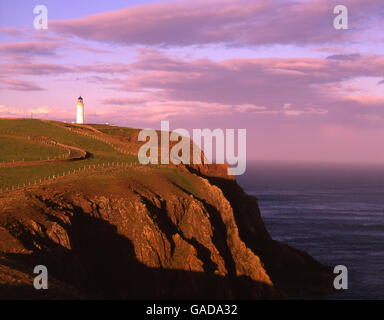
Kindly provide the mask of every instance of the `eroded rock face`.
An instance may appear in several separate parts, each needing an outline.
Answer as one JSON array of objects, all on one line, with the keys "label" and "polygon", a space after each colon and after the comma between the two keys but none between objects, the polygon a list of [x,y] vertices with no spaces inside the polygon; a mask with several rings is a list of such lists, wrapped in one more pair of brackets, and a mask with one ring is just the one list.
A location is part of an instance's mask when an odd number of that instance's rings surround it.
[{"label": "eroded rock face", "polygon": [[[289,249],[275,244],[265,229],[259,214],[256,199],[249,197],[239,204],[226,194],[230,185],[220,187],[206,178],[188,173],[199,186],[199,195],[192,194],[168,179],[163,179],[160,186],[149,186],[130,178],[110,182],[110,189],[119,191],[85,191],[74,184],[57,184],[17,194],[12,198],[0,200],[1,215],[0,220],[1,257],[28,270],[37,264],[45,264],[61,290],[53,298],[65,297],[65,286],[73,287],[78,294],[73,297],[120,298],[176,298],[282,298],[285,293],[275,288],[280,286],[274,279],[280,281],[277,254],[277,250],[285,250],[283,263],[294,267],[299,259],[302,266],[312,258],[302,253],[291,254]],[[11,283],[13,277],[10,266],[0,279],[4,283]],[[228,180],[234,194],[241,191],[234,180]],[[263,256],[268,260],[268,269],[264,265]],[[32,284],[25,280],[22,286],[27,287]],[[30,291],[19,291],[27,297]],[[272,278],[267,269],[272,270]]]},{"label": "eroded rock face", "polygon": [[267,273],[276,287],[288,291],[295,296],[297,292],[326,293],[332,291],[333,274],[332,269],[323,265],[304,252],[273,240],[266,229],[261,217],[257,199],[246,194],[234,179],[227,179],[226,176],[225,166],[216,166],[212,171],[206,166],[197,166],[186,168],[190,170],[206,177],[211,184],[217,186],[231,205],[239,232],[240,237],[247,245],[261,260]]}]

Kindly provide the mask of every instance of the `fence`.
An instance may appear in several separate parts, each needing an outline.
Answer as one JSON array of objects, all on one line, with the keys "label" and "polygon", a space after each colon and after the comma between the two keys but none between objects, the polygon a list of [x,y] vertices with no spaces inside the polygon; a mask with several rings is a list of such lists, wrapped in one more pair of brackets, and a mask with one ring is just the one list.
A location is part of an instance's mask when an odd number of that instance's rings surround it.
[{"label": "fence", "polygon": [[[88,165],[54,175],[51,175],[47,177],[41,178],[38,180],[28,181],[22,184],[18,184],[13,186],[7,187],[0,187],[0,193],[10,191],[23,189],[32,186],[40,184],[44,182],[52,181],[60,177],[62,177],[77,173],[82,171],[103,167],[103,168],[110,167],[116,167],[120,166],[129,167],[135,166],[134,163],[122,162],[106,162],[92,165]],[[75,157],[84,159],[87,153],[83,150],[75,147],[69,146],[64,145],[48,138],[35,137],[28,135],[18,134],[11,131],[0,131],[0,134],[6,134],[21,137],[38,142],[51,145],[57,147],[65,148],[68,152],[68,157],[65,159],[72,159],[70,157],[73,151],[77,151],[81,156]],[[72,127],[64,126],[57,124],[53,124],[60,127],[76,133],[105,143],[111,146],[115,150],[123,154],[127,155],[131,155],[131,153],[120,146],[118,146],[109,140],[95,134],[91,134],[82,130]]]},{"label": "fence", "polygon": [[102,163],[90,165],[86,165],[75,169],[71,169],[67,171],[58,174],[52,175],[47,176],[49,177],[40,178],[37,180],[28,181],[22,184],[18,184],[13,186],[7,187],[4,186],[0,188],[0,193],[17,190],[21,190],[29,187],[41,184],[41,183],[53,181],[59,178],[71,175],[92,169],[100,168],[117,167],[131,167],[138,166],[133,163],[123,162],[106,162]]},{"label": "fence", "polygon": [[[129,155],[133,154],[127,150],[124,149],[121,145],[119,146],[116,144],[115,144],[109,140],[98,135],[89,133],[77,128],[68,126],[62,126],[58,124],[54,124],[62,128],[64,128],[72,132],[97,140],[105,143],[112,147],[113,149],[123,154]],[[100,132],[100,134],[105,134],[101,132]]]},{"label": "fence", "polygon": [[[8,135],[13,137],[24,138],[24,139],[56,148],[63,149],[67,152],[60,155],[44,158],[44,160],[40,155],[40,158],[35,160],[30,160],[33,161],[57,160],[64,159],[69,159],[71,155],[71,151],[72,147],[70,146],[64,145],[48,138],[35,136],[27,135],[22,134],[13,132],[9,130],[2,130],[0,133],[2,135]],[[20,159],[13,159],[10,161],[1,161],[0,164],[23,163],[25,158]],[[77,149],[76,147],[72,149]]]}]

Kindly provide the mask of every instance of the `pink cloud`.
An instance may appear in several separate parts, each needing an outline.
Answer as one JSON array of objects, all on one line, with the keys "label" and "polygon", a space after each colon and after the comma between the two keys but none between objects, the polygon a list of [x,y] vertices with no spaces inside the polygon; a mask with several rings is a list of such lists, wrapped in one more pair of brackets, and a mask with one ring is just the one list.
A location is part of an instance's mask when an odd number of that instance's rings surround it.
[{"label": "pink cloud", "polygon": [[33,42],[27,41],[29,42],[20,42],[0,43],[0,54],[11,55],[22,55],[26,56],[35,55],[54,55],[56,49],[60,46],[56,43]]},{"label": "pink cloud", "polygon": [[127,97],[125,98],[109,98],[103,99],[102,103],[104,104],[111,105],[127,105],[140,104],[140,105],[149,101],[148,99],[138,98]]},{"label": "pink cloud", "polygon": [[75,19],[50,21],[50,27],[54,31],[62,34],[75,36],[86,39],[112,43],[154,45],[171,45],[180,46],[200,44],[225,44],[238,46],[268,44],[290,44],[337,43],[347,40],[357,40],[357,34],[367,28],[367,21],[378,20],[383,9],[384,5],[381,0],[349,0],[348,5],[354,22],[349,31],[341,33],[334,29],[332,24],[333,10],[336,4],[333,0],[310,0],[303,2],[298,2],[282,0],[271,1],[263,0],[258,1],[242,0],[224,0],[206,1],[198,0],[196,1],[172,1],[131,6],[124,9],[91,15]]},{"label": "pink cloud", "polygon": [[[196,101],[159,100],[156,95],[148,95],[148,96],[136,98],[129,97],[121,98],[108,98],[103,100],[102,103],[116,106],[116,108],[109,109],[103,113],[104,116],[120,122],[124,119],[129,119],[129,121],[137,121],[143,123],[149,123],[158,122],[162,119],[182,119],[187,116],[191,119],[200,119],[211,115],[230,114],[236,111],[232,106],[213,103],[207,103]],[[126,108],[123,106],[129,106]]]},{"label": "pink cloud", "polygon": [[22,116],[26,115],[25,110],[19,108],[11,107],[3,105],[0,105],[0,115],[4,117],[15,117]]},{"label": "pink cloud", "polygon": [[48,105],[44,105],[46,106],[41,106],[37,108],[31,109],[29,111],[37,115],[52,114],[58,112],[59,110],[61,114],[63,111],[63,110],[56,108],[53,107]]},{"label": "pink cloud", "polygon": [[353,95],[349,96],[346,96],[345,99],[355,102],[356,102],[360,105],[365,106],[370,106],[383,107],[384,109],[384,96],[364,95]]},{"label": "pink cloud", "polygon": [[0,83],[6,84],[5,89],[19,91],[40,91],[44,89],[33,83],[27,81],[19,80],[3,79],[5,80],[0,80]]},{"label": "pink cloud", "polygon": [[268,109],[264,106],[260,106],[249,104],[245,104],[237,106],[236,106],[235,110],[238,112],[266,112],[267,110]]},{"label": "pink cloud", "polygon": [[80,72],[85,72],[106,73],[111,74],[116,73],[127,73],[129,70],[129,66],[125,64],[115,63],[111,64],[103,63],[97,63],[99,64],[87,65],[81,65],[76,67],[76,70]]},{"label": "pink cloud", "polygon": [[0,116],[5,117],[30,117],[31,115],[36,118],[49,119],[61,119],[70,118],[73,116],[71,111],[57,107],[55,107],[48,105],[39,106],[39,107],[22,108],[11,106],[0,105]]},{"label": "pink cloud", "polygon": [[[90,77],[86,77],[80,80],[91,82],[100,88],[117,90],[119,94],[109,98],[102,94],[97,100],[103,105],[119,107],[127,115],[127,119],[136,119],[144,122],[165,117],[194,119],[213,116],[219,114],[228,115],[271,116],[293,118],[311,117],[326,118],[335,121],[344,121],[346,117],[360,122],[366,119],[372,119],[384,111],[375,107],[381,102],[380,97],[365,98],[364,105],[362,100],[354,97],[362,96],[358,89],[343,84],[348,80],[358,77],[381,77],[384,66],[384,57],[377,55],[351,55],[323,58],[235,58],[217,62],[207,59],[188,60],[167,55],[160,51],[152,49],[141,50],[135,61],[129,64],[113,63],[102,63],[73,66],[46,63],[18,62],[1,64],[3,75],[33,75],[37,76],[48,75],[58,75],[66,73],[96,73]],[[7,89],[20,90],[42,90],[34,83],[23,83],[8,78]],[[104,77],[114,73],[115,77]],[[115,118],[113,111],[111,117]]]},{"label": "pink cloud", "polygon": [[[218,62],[206,59],[189,60],[168,56],[158,50],[142,50],[135,62],[129,65],[131,71],[125,79],[115,79],[115,90],[135,98],[127,98],[118,96],[102,101],[107,104],[121,106],[121,114],[127,112],[127,119],[143,122],[169,117],[177,119],[215,119],[214,115],[220,114],[224,117],[232,117],[234,121],[247,122],[251,119],[261,118],[268,123],[273,118],[288,119],[292,123],[304,118],[311,122],[325,121],[339,123],[346,122],[358,126],[372,125],[372,119],[376,119],[375,123],[379,125],[383,119],[384,109],[377,108],[377,103],[381,98],[372,94],[372,98],[364,104],[350,97],[361,95],[361,89],[344,85],[346,80],[361,77],[381,77],[384,66],[384,58],[377,55],[365,56],[361,55],[333,58],[259,58],[229,59]],[[142,95],[136,101],[136,93],[145,94],[142,102]]]},{"label": "pink cloud", "polygon": [[23,75],[27,74],[28,75],[34,75],[41,76],[39,75],[59,74],[66,73],[75,71],[72,68],[63,66],[59,64],[45,63],[20,62],[19,62],[15,62],[11,63],[6,63],[0,64],[1,69],[3,74],[12,74],[19,75],[17,74]]},{"label": "pink cloud", "polygon": [[285,105],[284,110],[282,110],[282,113],[288,116],[298,116],[306,114],[309,115],[324,115],[328,113],[328,110],[324,109],[309,108],[303,109],[292,109],[289,107],[288,109]]},{"label": "pink cloud", "polygon": [[0,27],[0,34],[3,34],[14,37],[19,37],[23,35],[25,30],[21,30],[13,27]]},{"label": "pink cloud", "polygon": [[[195,101],[234,105],[246,105],[265,106],[272,110],[281,108],[284,104],[292,103],[296,106],[301,105],[302,113],[316,113],[309,112],[310,108],[317,110],[322,109],[322,105],[334,104],[343,100],[342,91],[347,90],[341,83],[346,80],[364,76],[375,77],[381,77],[384,66],[384,58],[380,56],[348,56],[344,58],[277,58],[233,59],[217,62],[205,59],[189,61],[173,57],[169,57],[159,51],[151,50],[142,52],[138,57],[136,62],[130,65],[134,72],[124,81],[120,81],[119,91],[123,88],[128,91],[142,90],[154,90],[159,98],[174,100]],[[348,89],[353,92],[353,87]]]}]

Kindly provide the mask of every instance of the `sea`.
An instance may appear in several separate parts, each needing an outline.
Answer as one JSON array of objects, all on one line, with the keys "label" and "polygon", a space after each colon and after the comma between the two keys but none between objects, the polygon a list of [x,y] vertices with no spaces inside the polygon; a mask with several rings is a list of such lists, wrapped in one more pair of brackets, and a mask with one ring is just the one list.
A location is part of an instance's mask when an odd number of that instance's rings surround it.
[{"label": "sea", "polygon": [[324,164],[285,163],[271,162],[255,162],[247,165],[246,174],[237,177],[238,182],[246,192],[258,198],[262,217],[269,232],[274,239],[305,251],[322,263],[334,267],[338,265],[346,266],[348,271],[348,289],[338,291],[329,295],[319,296],[318,299],[384,299],[384,165]]}]

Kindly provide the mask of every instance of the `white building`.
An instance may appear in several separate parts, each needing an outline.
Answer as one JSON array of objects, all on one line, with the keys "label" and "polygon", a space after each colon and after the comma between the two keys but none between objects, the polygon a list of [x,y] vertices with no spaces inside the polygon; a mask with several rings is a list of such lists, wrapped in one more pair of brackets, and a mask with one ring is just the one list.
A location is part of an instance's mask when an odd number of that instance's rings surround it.
[{"label": "white building", "polygon": [[79,124],[84,124],[84,106],[83,99],[81,96],[78,98],[77,105],[77,118],[76,123]]}]

